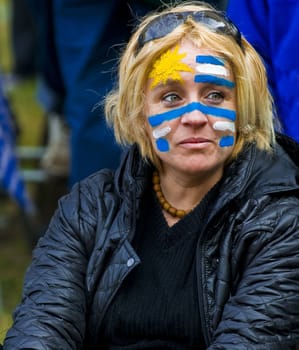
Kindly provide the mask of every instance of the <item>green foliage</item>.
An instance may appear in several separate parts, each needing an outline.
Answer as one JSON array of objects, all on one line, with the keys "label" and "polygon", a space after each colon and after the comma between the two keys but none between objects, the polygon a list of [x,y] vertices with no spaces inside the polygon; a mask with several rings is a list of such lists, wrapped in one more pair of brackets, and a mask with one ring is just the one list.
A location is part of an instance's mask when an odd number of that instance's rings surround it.
[{"label": "green foliage", "polygon": [[4,339],[7,331],[11,324],[12,320],[11,315],[8,313],[1,313],[0,316],[0,344],[3,344]]},{"label": "green foliage", "polygon": [[5,72],[10,71],[12,60],[11,52],[10,47],[10,33],[9,29],[10,13],[10,1],[8,0],[0,0],[0,69]]},{"label": "green foliage", "polygon": [[2,343],[7,329],[8,329],[11,323],[11,316],[13,311],[20,300],[24,275],[25,271],[31,260],[31,252],[26,240],[24,232],[23,224],[18,214],[18,211],[14,204],[8,198],[2,197],[0,203],[1,218],[0,237],[0,343]]}]

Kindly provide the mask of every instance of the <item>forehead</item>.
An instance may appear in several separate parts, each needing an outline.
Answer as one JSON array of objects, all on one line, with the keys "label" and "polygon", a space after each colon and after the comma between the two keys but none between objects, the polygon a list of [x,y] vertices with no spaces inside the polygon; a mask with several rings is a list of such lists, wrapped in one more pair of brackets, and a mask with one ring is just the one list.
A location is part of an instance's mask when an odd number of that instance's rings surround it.
[{"label": "forehead", "polygon": [[155,88],[157,86],[162,86],[171,81],[183,82],[183,74],[191,74],[195,82],[208,82],[216,78],[220,81],[221,78],[221,86],[225,82],[227,86],[232,87],[234,84],[233,74],[231,72],[229,65],[224,58],[211,49],[206,48],[202,46],[198,46],[189,40],[184,39],[182,42],[166,51],[154,62],[148,77],[151,81],[151,88]]},{"label": "forehead", "polygon": [[197,46],[190,41],[184,40],[178,45],[180,53],[184,53],[184,57],[182,58],[182,62],[194,67],[199,63],[203,63],[217,65],[221,63],[227,67],[225,68],[230,68],[228,63],[225,58],[220,55],[213,50],[202,46]]},{"label": "forehead", "polygon": [[220,54],[214,50],[206,47],[203,45],[197,45],[188,39],[184,39],[160,55],[153,63],[151,69],[152,75],[158,71],[165,74],[172,72],[194,72],[195,74],[200,65],[209,65],[215,69],[209,69],[209,73],[216,75],[221,74],[220,66],[225,69],[227,73],[226,76],[233,80],[234,74],[229,62]]}]

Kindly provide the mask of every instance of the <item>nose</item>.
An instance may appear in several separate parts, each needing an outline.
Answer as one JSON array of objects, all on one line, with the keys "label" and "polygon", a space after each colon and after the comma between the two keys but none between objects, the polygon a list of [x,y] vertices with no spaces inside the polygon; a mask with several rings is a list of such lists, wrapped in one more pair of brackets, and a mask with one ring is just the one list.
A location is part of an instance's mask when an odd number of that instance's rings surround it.
[{"label": "nose", "polygon": [[185,113],[181,118],[181,122],[182,124],[191,125],[195,127],[201,126],[206,124],[208,123],[208,119],[207,115],[202,112],[198,110],[193,110],[193,111]]}]

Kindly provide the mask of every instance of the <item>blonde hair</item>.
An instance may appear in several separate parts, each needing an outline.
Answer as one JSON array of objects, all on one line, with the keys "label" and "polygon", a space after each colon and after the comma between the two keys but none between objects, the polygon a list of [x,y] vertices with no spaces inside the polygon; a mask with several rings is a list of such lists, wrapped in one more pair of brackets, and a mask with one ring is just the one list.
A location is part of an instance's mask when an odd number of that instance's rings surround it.
[{"label": "blonde hair", "polygon": [[153,20],[163,14],[171,12],[197,11],[208,10],[217,11],[206,3],[196,1],[196,3],[190,2],[167,8],[160,12],[152,13],[145,17],[131,38],[120,59],[118,86],[106,96],[105,105],[106,120],[113,127],[116,140],[121,144],[127,145],[136,143],[139,147],[143,157],[150,160],[159,168],[159,161],[155,153],[146,130],[146,117],[144,111],[144,89],[153,64],[161,54],[181,42],[184,37],[190,40],[198,46],[202,45],[212,50],[227,61],[232,71],[235,80],[236,88],[237,114],[236,125],[237,135],[232,157],[235,158],[247,142],[255,142],[259,149],[270,151],[275,140],[273,121],[274,113],[272,97],[268,89],[266,71],[260,56],[243,36],[241,40],[241,47],[232,36],[211,31],[203,24],[196,22],[190,16],[184,23],[162,38],[156,39],[148,42],[139,50],[138,38],[148,24]]}]

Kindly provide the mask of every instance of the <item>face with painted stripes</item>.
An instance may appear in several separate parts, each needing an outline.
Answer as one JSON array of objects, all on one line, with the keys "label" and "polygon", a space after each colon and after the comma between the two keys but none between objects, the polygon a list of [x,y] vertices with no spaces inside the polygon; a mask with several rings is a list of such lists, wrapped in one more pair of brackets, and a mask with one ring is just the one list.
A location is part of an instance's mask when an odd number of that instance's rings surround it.
[{"label": "face with painted stripes", "polygon": [[196,47],[189,41],[185,40],[179,45],[162,54],[153,65],[150,73],[146,90],[146,112],[148,124],[148,133],[154,148],[164,167],[170,167],[187,172],[212,172],[221,176],[225,162],[231,154],[235,141],[236,100],[234,79],[228,64],[223,59],[210,50]]}]

